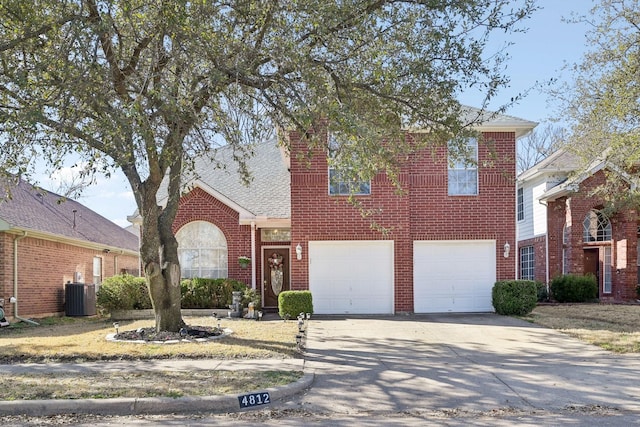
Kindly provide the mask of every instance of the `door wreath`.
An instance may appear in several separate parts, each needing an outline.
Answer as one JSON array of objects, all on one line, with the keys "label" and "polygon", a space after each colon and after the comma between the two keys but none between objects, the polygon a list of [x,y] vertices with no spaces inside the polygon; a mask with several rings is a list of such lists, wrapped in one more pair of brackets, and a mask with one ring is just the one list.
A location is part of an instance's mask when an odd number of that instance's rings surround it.
[{"label": "door wreath", "polygon": [[283,271],[283,256],[279,254],[274,252],[269,259],[269,264],[271,271],[271,286],[275,296],[278,296],[281,291],[282,291],[284,278]]}]

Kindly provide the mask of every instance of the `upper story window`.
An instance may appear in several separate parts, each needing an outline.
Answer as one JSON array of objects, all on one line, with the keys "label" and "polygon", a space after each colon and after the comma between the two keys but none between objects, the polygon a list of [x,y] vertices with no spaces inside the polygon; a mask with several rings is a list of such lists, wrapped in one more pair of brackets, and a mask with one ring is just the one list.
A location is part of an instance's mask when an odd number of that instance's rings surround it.
[{"label": "upper story window", "polygon": [[228,277],[228,254],[226,238],[220,229],[214,224],[204,221],[193,221],[180,228],[176,234],[176,238],[178,242],[178,253],[181,269],[182,278],[224,278]]},{"label": "upper story window", "polygon": [[328,172],[329,178],[329,195],[371,195],[371,184],[370,180],[364,180],[359,176],[358,172],[354,167],[347,164],[341,156],[341,151],[338,149],[342,146],[336,139],[332,134],[329,138],[329,168]]},{"label": "upper story window", "polygon": [[586,216],[583,222],[583,236],[584,242],[598,242],[611,240],[612,236],[611,225],[609,220],[604,213],[600,211],[592,210]]},{"label": "upper story window", "polygon": [[463,144],[449,144],[448,165],[448,195],[478,195],[478,143],[476,138],[470,138]]},{"label": "upper story window", "polygon": [[517,220],[519,221],[523,221],[525,217],[524,212],[524,195],[523,188],[518,188],[517,193]]}]

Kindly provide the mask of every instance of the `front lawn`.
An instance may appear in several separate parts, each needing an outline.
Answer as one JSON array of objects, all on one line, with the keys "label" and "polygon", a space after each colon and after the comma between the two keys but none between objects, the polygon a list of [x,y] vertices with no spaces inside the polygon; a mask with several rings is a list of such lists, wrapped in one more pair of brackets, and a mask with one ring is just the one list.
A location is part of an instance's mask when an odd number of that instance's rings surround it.
[{"label": "front lawn", "polygon": [[640,305],[586,304],[560,304],[556,305],[541,305],[536,307],[531,314],[522,318],[548,328],[555,329],[584,341],[601,347],[607,350],[617,353],[640,353]]},{"label": "front lawn", "polygon": [[[106,335],[115,332],[112,320],[103,318],[66,317],[38,319],[40,326],[33,326],[21,322],[0,329],[0,363],[30,362],[79,361],[166,358],[258,359],[269,358],[293,357],[298,354],[295,337],[297,333],[297,323],[292,321],[286,322],[281,320],[259,321],[240,319],[220,319],[220,327],[233,330],[232,334],[224,338],[203,343],[169,344],[142,344],[106,341]],[[154,326],[153,320],[139,320],[135,321],[119,321],[119,332]],[[185,321],[188,325],[199,326],[216,326],[218,321],[212,317],[185,317]]]}]

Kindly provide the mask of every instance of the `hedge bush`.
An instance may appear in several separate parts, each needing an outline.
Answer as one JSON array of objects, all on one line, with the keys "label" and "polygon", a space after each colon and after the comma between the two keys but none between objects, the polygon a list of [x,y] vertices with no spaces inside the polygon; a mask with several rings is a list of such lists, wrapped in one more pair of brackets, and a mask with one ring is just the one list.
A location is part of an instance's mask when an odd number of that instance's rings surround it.
[{"label": "hedge bush", "polygon": [[535,281],[521,280],[512,280],[508,281],[500,281],[495,283],[492,292],[492,304],[498,314],[505,315],[525,315],[531,312],[536,305],[538,300],[538,286]]},{"label": "hedge bush", "polygon": [[[181,280],[181,308],[188,309],[211,309],[228,308],[232,303],[232,291],[239,291],[243,293],[242,305],[247,308],[249,302],[254,302],[254,308],[260,311],[260,295],[241,281],[230,279],[219,279],[194,278]],[[97,304],[103,309],[108,311],[119,310],[148,309],[152,307],[145,278],[128,275],[118,275],[105,280],[101,285],[97,295]]]},{"label": "hedge bush", "polygon": [[148,309],[152,308],[151,302],[145,278],[125,274],[111,277],[104,280],[101,284],[97,293],[97,304],[104,309],[109,311],[116,310]]},{"label": "hedge bush", "polygon": [[551,292],[553,299],[560,303],[571,302],[587,302],[597,299],[598,287],[596,276],[589,274],[584,276],[569,274],[554,278],[551,282]]},{"label": "hedge bush", "polygon": [[313,314],[313,309],[312,296],[310,291],[283,291],[278,296],[278,302],[279,314],[281,318],[295,318],[301,313],[308,313]]}]

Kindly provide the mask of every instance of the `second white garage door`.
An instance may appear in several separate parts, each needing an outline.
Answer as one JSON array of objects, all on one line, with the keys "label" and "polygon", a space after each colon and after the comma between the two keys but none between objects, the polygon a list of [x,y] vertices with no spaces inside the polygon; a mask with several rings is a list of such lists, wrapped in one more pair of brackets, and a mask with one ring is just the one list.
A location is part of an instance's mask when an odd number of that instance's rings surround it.
[{"label": "second white garage door", "polygon": [[414,312],[419,313],[450,312],[486,312],[493,311],[491,299],[491,292],[496,280],[496,244],[494,240],[472,240],[468,241],[414,241]]},{"label": "second white garage door", "polygon": [[320,314],[392,314],[394,305],[393,276],[393,241],[310,241],[309,246],[309,287],[313,297],[314,312]]}]

